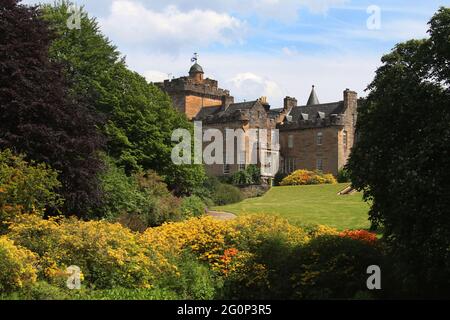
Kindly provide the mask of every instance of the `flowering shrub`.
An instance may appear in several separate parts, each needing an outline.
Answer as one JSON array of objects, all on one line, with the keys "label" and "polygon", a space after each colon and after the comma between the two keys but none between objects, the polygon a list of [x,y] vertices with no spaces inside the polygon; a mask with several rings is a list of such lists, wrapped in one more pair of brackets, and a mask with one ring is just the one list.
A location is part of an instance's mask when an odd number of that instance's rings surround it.
[{"label": "flowering shrub", "polygon": [[150,287],[158,275],[165,272],[176,272],[176,267],[172,265],[163,257],[149,247],[139,246],[139,235],[120,225],[99,221],[82,222],[74,218],[66,219],[53,218],[49,220],[44,220],[34,215],[24,215],[10,226],[9,236],[17,243],[38,254],[42,277],[52,282],[56,282],[67,279],[65,271],[68,266],[75,265],[80,267],[87,283],[98,288],[110,288],[118,286],[130,288],[143,288]]},{"label": "flowering shrub", "polygon": [[308,233],[308,235],[312,238],[316,238],[322,236],[329,235],[333,235],[335,236],[340,234],[337,230],[337,229],[327,226],[323,225],[315,225]]},{"label": "flowering shrub", "polygon": [[340,233],[339,236],[344,237],[350,238],[355,240],[359,240],[365,242],[369,244],[374,244],[378,241],[376,234],[369,232],[365,230],[347,230]]},{"label": "flowering shrub", "polygon": [[47,207],[59,207],[62,203],[62,198],[54,191],[61,186],[57,178],[57,172],[49,168],[44,164],[29,163],[24,160],[24,156],[20,155],[14,155],[10,150],[0,151],[0,223],[9,220],[18,214],[34,211],[42,212]]},{"label": "flowering shrub", "polygon": [[271,215],[262,215],[252,214],[238,217],[238,218],[229,222],[237,232],[237,237],[235,241],[238,245],[239,248],[252,252],[254,252],[261,242],[276,235],[282,235],[286,240],[286,242],[292,245],[297,245],[305,243],[309,240],[307,233],[302,228],[291,225],[286,219]]},{"label": "flowering shrub", "polygon": [[338,183],[332,174],[324,174],[318,171],[297,170],[283,179],[280,184],[281,186],[302,185],[325,184],[333,184]]},{"label": "flowering shrub", "polygon": [[3,236],[0,239],[0,292],[10,292],[21,288],[28,284],[31,284],[35,282],[37,278],[37,271],[35,267],[36,261],[36,256],[30,251],[24,248],[15,245],[14,242]]},{"label": "flowering shrub", "polygon": [[214,269],[220,269],[222,265],[221,257],[227,249],[236,245],[235,240],[237,233],[232,227],[230,223],[216,220],[211,217],[202,217],[200,218],[192,218],[183,222],[167,223],[159,227],[147,229],[141,237],[144,245],[149,247],[153,247],[158,252],[167,256],[178,256],[182,254],[183,250],[187,250],[191,251],[202,261],[208,262]]},{"label": "flowering shrub", "polygon": [[366,242],[338,235],[339,236],[321,236],[314,239],[305,246],[297,248],[292,255],[286,273],[290,275],[292,291],[289,293],[289,297],[293,299],[305,298],[310,299],[352,298],[360,292],[367,292],[366,284],[367,276],[366,270],[368,266],[373,265],[383,266],[383,258],[381,253],[376,246],[370,245]]}]

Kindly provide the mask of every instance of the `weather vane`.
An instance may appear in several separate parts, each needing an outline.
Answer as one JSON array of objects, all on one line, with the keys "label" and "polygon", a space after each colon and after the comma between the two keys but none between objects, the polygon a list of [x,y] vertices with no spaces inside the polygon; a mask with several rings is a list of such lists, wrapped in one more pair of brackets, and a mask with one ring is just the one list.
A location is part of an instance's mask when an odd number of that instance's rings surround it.
[{"label": "weather vane", "polygon": [[191,62],[194,62],[192,63],[197,62],[198,62],[198,53],[194,53],[192,59],[191,57]]}]

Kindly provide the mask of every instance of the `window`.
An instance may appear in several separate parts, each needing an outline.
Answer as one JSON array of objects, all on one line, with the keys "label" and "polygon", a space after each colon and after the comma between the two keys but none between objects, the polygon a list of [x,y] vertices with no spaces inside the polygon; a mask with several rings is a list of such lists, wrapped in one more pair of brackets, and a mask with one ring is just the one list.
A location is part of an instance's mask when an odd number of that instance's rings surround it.
[{"label": "window", "polygon": [[348,136],[347,131],[344,130],[343,133],[343,143],[344,149],[347,149],[348,141]]},{"label": "window", "polygon": [[294,170],[295,172],[295,159],[293,158],[287,158],[284,162],[284,173],[288,173],[288,174],[293,172]]},{"label": "window", "polygon": [[316,169],[320,171],[323,171],[323,159],[317,159]]},{"label": "window", "polygon": [[224,164],[223,167],[223,174],[227,175],[230,174],[231,169],[229,164]]},{"label": "window", "polygon": [[244,171],[246,168],[246,164],[239,164],[239,171]]},{"label": "window", "polygon": [[294,147],[294,137],[293,135],[289,135],[288,138],[288,148],[291,149]]},{"label": "window", "polygon": [[321,132],[320,131],[317,135],[317,145],[320,145],[318,146],[322,145],[323,141],[323,133]]}]

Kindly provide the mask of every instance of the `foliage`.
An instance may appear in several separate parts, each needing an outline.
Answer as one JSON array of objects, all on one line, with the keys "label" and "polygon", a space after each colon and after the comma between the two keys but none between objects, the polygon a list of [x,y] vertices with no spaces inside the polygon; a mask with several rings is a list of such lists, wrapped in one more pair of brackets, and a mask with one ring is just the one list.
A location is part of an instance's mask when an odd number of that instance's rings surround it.
[{"label": "foliage", "polygon": [[24,156],[20,155],[14,155],[10,150],[0,151],[0,224],[13,218],[12,213],[37,211],[42,213],[46,207],[58,208],[62,203],[61,197],[55,192],[61,185],[57,178],[57,172],[51,169],[46,164],[36,164],[32,161],[29,163],[24,160]]},{"label": "foliage", "polygon": [[329,174],[324,174],[319,171],[297,170],[288,176],[284,178],[280,184],[282,186],[300,185],[323,184],[336,184],[337,182],[333,175]]},{"label": "foliage", "polygon": [[170,98],[155,86],[147,83],[144,77],[127,69],[124,61],[117,50],[101,32],[95,19],[89,17],[81,7],[81,29],[68,30],[66,23],[71,13],[67,10],[70,3],[66,1],[61,1],[54,5],[44,5],[45,18],[58,36],[52,44],[50,51],[54,59],[66,64],[65,73],[73,83],[72,90],[76,95],[85,97],[98,113],[103,115],[107,120],[103,130],[108,139],[108,154],[114,158],[119,166],[125,168],[127,174],[152,169],[162,176],[169,187],[179,195],[190,194],[201,186],[205,178],[204,169],[199,165],[175,165],[171,160],[171,151],[175,143],[170,140],[174,129],[183,128],[193,131],[193,127],[183,114],[179,113],[172,105]]},{"label": "foliage", "polygon": [[287,177],[289,175],[285,173],[284,173],[280,171],[278,172],[277,173],[274,178],[274,186],[280,186],[283,179]]},{"label": "foliage", "polygon": [[144,173],[140,172],[131,176],[126,175],[124,169],[117,167],[111,159],[105,157],[105,161],[108,169],[101,175],[102,189],[104,196],[104,202],[103,206],[97,209],[97,215],[107,218],[110,221],[118,221],[136,231],[143,231],[149,227],[159,225],[166,221],[181,220],[183,213],[180,207],[180,200],[175,197],[167,190],[167,186],[157,174],[151,171]]},{"label": "foliage", "polygon": [[359,291],[367,291],[366,282],[368,276],[366,272],[368,266],[373,265],[383,266],[383,258],[381,253],[377,248],[362,241],[340,236],[321,236],[314,239],[305,246],[300,247],[293,251],[287,266],[287,272],[292,282],[291,285],[292,290],[290,298],[297,299],[299,298],[308,299],[353,298]]},{"label": "foliage", "polygon": [[220,183],[214,191],[213,196],[212,194],[212,199],[216,205],[224,205],[231,204],[239,202],[243,200],[243,197],[238,187],[223,183]]},{"label": "foliage", "polygon": [[183,198],[182,201],[181,206],[181,210],[183,214],[184,217],[197,217],[203,215],[205,212],[206,208],[205,204],[201,198],[197,196],[193,195],[193,196]]},{"label": "foliage", "polygon": [[34,215],[23,215],[14,223],[10,226],[10,232],[8,236],[18,244],[37,254],[40,267],[39,277],[55,284],[63,284],[67,278],[66,270],[68,266],[75,265],[81,268],[84,279],[88,286],[101,289],[117,287],[132,288],[150,288],[155,281],[158,275],[164,272],[175,272],[176,268],[165,259],[149,247],[139,246],[139,235],[132,232],[118,224],[96,221],[83,222],[74,218],[57,220],[56,218],[44,220]]},{"label": "foliage", "polygon": [[26,155],[27,159],[48,164],[60,173],[59,177],[62,184],[60,192],[65,200],[64,212],[80,214],[100,203],[97,174],[101,169],[101,162],[97,159],[96,152],[102,145],[102,138],[97,132],[96,126],[101,120],[90,112],[83,101],[69,97],[67,84],[60,65],[50,60],[48,52],[53,35],[49,32],[47,23],[42,20],[40,13],[36,8],[17,4],[17,2],[10,0],[2,3],[2,18],[0,24],[0,148],[9,148]]},{"label": "foliage", "polygon": [[346,183],[350,182],[350,176],[347,168],[343,167],[345,168],[343,168],[339,170],[336,178],[338,183]]},{"label": "foliage", "polygon": [[403,290],[416,297],[437,297],[450,296],[450,189],[447,184],[450,179],[450,101],[449,90],[450,58],[449,54],[450,8],[441,8],[430,21],[429,39],[413,40],[399,44],[388,54],[382,58],[383,65],[377,70],[375,78],[368,88],[369,92],[366,100],[359,108],[357,128],[358,140],[350,158],[348,166],[354,187],[363,191],[365,199],[373,202],[369,217],[375,226],[384,226],[384,233],[398,265],[398,273],[405,283]]},{"label": "foliage", "polygon": [[373,245],[377,243],[378,239],[376,235],[376,234],[369,232],[365,230],[346,230],[338,234],[342,237],[345,237],[350,238],[354,240],[359,240]]},{"label": "foliage", "polygon": [[163,278],[158,281],[158,286],[165,288],[175,293],[180,299],[195,300],[211,300],[215,298],[218,290],[222,287],[222,283],[219,277],[211,269],[208,265],[200,261],[194,256],[188,253],[183,253],[179,259],[177,266],[178,274]]},{"label": "foliage", "polygon": [[261,181],[261,174],[260,169],[258,166],[254,165],[248,165],[245,170],[242,170],[238,171],[232,175],[231,180],[234,185],[250,185],[259,184]]},{"label": "foliage", "polygon": [[37,271],[35,266],[36,260],[36,256],[30,251],[24,248],[15,245],[13,241],[4,236],[0,236],[0,292],[9,292],[17,290],[36,281],[37,275]]}]

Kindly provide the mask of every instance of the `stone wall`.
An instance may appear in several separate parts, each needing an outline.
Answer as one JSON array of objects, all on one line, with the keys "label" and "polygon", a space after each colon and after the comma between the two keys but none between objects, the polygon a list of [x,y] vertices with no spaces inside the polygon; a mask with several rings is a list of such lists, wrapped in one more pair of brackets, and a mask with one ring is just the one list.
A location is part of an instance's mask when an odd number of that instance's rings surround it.
[{"label": "stone wall", "polygon": [[[286,162],[290,159],[294,159],[294,166],[293,170],[304,169],[313,170],[317,170],[317,160],[322,158],[323,167],[323,171],[327,173],[337,174],[339,165],[338,158],[338,143],[339,127],[324,127],[322,128],[315,128],[280,132],[280,145],[283,161]],[[322,145],[317,145],[317,138],[319,133],[322,133]],[[293,147],[289,149],[289,136],[292,136],[293,142]]]},{"label": "stone wall", "polygon": [[209,98],[201,96],[195,95],[190,95],[185,97],[184,108],[184,113],[186,114],[187,118],[191,120],[192,118],[196,116],[203,107],[219,106],[222,105],[222,99],[221,97],[213,98]]}]

